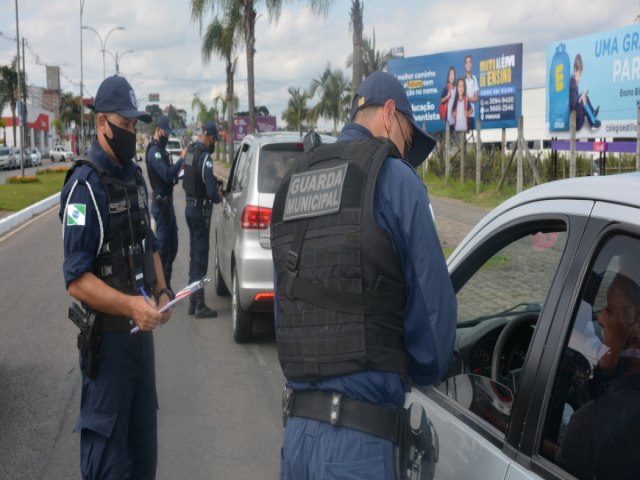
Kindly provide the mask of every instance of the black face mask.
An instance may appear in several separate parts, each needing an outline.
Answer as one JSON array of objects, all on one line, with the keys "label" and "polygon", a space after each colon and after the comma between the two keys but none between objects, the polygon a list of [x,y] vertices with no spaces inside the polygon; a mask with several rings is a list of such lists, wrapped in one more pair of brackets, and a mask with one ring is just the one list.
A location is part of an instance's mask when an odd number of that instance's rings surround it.
[{"label": "black face mask", "polygon": [[124,164],[134,158],[136,151],[136,134],[132,133],[113,124],[107,118],[107,122],[112,130],[113,137],[109,138],[104,134],[105,139],[119,162]]},{"label": "black face mask", "polygon": [[208,148],[208,150],[209,154],[213,154],[215,150],[215,141],[211,143],[211,144]]},{"label": "black face mask", "polygon": [[169,137],[164,135],[162,135],[159,137],[159,141],[163,149],[165,148],[168,142]]}]

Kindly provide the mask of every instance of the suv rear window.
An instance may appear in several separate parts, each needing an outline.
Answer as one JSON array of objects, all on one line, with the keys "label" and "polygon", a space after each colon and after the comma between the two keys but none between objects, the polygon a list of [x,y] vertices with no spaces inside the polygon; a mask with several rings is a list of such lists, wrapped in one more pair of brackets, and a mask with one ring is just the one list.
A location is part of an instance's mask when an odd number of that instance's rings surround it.
[{"label": "suv rear window", "polygon": [[166,148],[168,150],[183,150],[179,141],[171,140],[170,139],[167,143]]},{"label": "suv rear window", "polygon": [[290,144],[276,144],[264,146],[260,152],[258,186],[259,193],[275,193],[283,179],[296,162],[300,160],[304,154],[302,143],[292,143]]}]

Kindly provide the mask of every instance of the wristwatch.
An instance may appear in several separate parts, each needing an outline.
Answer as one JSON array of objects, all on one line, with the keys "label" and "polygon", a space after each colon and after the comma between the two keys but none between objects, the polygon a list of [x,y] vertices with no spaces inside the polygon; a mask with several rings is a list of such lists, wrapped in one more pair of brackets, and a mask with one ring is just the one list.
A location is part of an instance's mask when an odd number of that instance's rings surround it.
[{"label": "wristwatch", "polygon": [[156,295],[156,303],[159,303],[159,300],[162,294],[167,294],[168,298],[169,296],[169,301],[171,301],[176,297],[171,289],[164,287],[166,288],[161,289]]}]

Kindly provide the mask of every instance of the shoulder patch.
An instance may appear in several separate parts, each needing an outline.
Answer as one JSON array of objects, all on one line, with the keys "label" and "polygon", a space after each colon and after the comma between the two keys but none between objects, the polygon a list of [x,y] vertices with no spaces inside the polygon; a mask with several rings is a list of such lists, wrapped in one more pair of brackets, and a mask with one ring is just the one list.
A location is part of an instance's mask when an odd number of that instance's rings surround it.
[{"label": "shoulder patch", "polygon": [[212,168],[212,162],[209,160],[207,160],[205,164],[207,168]]},{"label": "shoulder patch", "polygon": [[67,211],[67,226],[84,226],[86,222],[86,204],[69,204]]},{"label": "shoulder patch", "polygon": [[155,158],[157,159],[161,159],[162,157],[161,153],[158,150],[155,154]]}]

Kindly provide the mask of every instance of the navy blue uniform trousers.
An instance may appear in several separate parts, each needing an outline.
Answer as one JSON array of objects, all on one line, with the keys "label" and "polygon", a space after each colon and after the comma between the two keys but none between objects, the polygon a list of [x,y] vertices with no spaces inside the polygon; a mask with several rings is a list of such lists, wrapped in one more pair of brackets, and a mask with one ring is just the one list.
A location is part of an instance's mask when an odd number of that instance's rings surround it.
[{"label": "navy blue uniform trousers", "polygon": [[92,380],[83,374],[80,415],[74,431],[81,431],[81,471],[83,479],[127,479],[146,480],[155,478],[157,462],[157,398],[155,376],[153,336],[151,332],[132,333],[104,333],[99,355],[97,377]]},{"label": "navy blue uniform trousers", "polygon": [[157,204],[154,199],[151,210],[156,223],[156,236],[159,243],[158,251],[161,261],[166,282],[170,282],[172,273],[172,265],[176,257],[178,250],[178,230],[174,207],[172,202],[161,206]]},{"label": "navy blue uniform trousers", "polygon": [[206,275],[208,267],[209,249],[210,225],[204,215],[202,206],[194,206],[188,202],[185,211],[186,221],[189,229],[190,235],[189,283],[199,280]]},{"label": "navy blue uniform trousers", "polygon": [[390,441],[378,438],[367,434],[317,421],[298,417],[289,417],[286,422],[284,446],[281,452],[281,480],[396,480],[394,444]]}]

